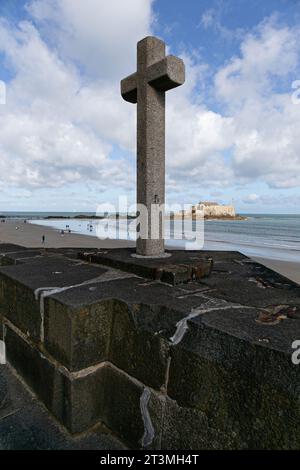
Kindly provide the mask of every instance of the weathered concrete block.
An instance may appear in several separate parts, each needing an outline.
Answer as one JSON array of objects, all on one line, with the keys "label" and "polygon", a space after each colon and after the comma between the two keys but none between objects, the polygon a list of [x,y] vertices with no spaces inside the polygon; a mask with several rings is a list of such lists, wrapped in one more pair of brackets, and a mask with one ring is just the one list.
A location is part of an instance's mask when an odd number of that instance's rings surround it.
[{"label": "weathered concrete block", "polygon": [[41,304],[41,297],[44,293],[51,294],[51,289],[55,290],[80,284],[89,280],[101,276],[106,270],[96,266],[83,265],[63,257],[52,257],[39,258],[30,263],[26,263],[15,266],[8,266],[0,268],[0,311],[14,324],[24,333],[37,341],[43,340],[43,308]]},{"label": "weathered concrete block", "polygon": [[163,415],[165,399],[163,395],[157,395],[148,390],[139,382],[111,366],[106,369],[106,388],[103,419],[104,423],[129,445],[135,448],[160,448],[161,431],[163,420]]},{"label": "weathered concrete block", "polygon": [[[30,290],[23,285],[7,276],[0,273],[0,286],[1,284],[0,293],[0,309],[3,315],[22,330],[24,334],[28,335],[36,340],[40,340],[41,326],[41,321],[40,306],[34,295],[34,291]],[[9,267],[1,269],[11,269]]]},{"label": "weathered concrete block", "polygon": [[[285,330],[286,342],[282,342],[280,351],[276,342],[278,333],[270,326],[261,326],[256,322],[257,310],[237,309],[233,312],[229,309],[223,312],[222,318],[217,312],[212,312],[190,321],[187,333],[180,344],[172,348],[172,357],[169,376],[168,393],[181,407],[197,410],[206,416],[208,427],[228,436],[239,436],[233,439],[235,448],[275,449],[280,448],[292,449],[299,447],[300,435],[295,428],[300,412],[299,402],[300,390],[300,369],[293,365],[291,359],[291,350],[292,338],[296,335],[293,324],[283,323],[278,328]],[[252,328],[252,343],[244,334]],[[273,340],[277,347],[272,349]],[[231,320],[235,316],[235,323]]]},{"label": "weathered concrete block", "polygon": [[212,289],[215,289],[214,297],[241,304],[253,306],[260,308],[275,305],[300,305],[300,286],[263,266],[257,263],[250,262],[246,259],[238,263],[234,261],[215,264],[213,274],[208,278],[202,279],[201,283]]},{"label": "weathered concrete block", "polygon": [[[159,390],[165,386],[169,360],[169,342],[159,334],[155,335],[143,321],[142,319],[138,320],[137,316],[147,315],[141,310],[147,308],[144,306],[134,305],[129,307],[125,304],[120,302],[115,303],[113,328],[111,337],[110,356],[110,361],[120,368],[149,386]],[[155,313],[148,308],[148,321]]]},{"label": "weathered concrete block", "polygon": [[238,436],[232,431],[223,432],[211,426],[205,413],[193,408],[181,407],[174,401],[167,397],[166,400],[162,434],[161,449],[176,450],[211,450],[234,449],[241,448]]},{"label": "weathered concrete block", "polygon": [[[140,293],[137,288],[139,280],[127,280],[100,284],[93,292],[94,302],[81,307],[88,286],[84,286],[72,292],[58,294],[46,299],[45,304],[45,347],[53,356],[70,370],[79,370],[105,360],[109,360],[130,374],[149,385],[159,390],[164,384],[168,361],[169,344],[162,336],[153,334],[153,327],[159,328],[159,322],[153,319],[167,316],[163,311],[159,314],[160,307],[150,309],[133,302],[142,301],[146,288],[140,287]],[[105,299],[110,296],[109,290],[115,291],[114,297],[123,297],[122,290],[130,287],[135,289],[131,294],[131,301]],[[183,315],[180,312],[176,312],[174,322]],[[173,319],[175,314],[169,314],[169,320]],[[153,325],[151,330],[151,321]]]},{"label": "weathered concrete block", "polygon": [[115,301],[107,299],[97,303],[76,308],[62,303],[49,297],[45,301],[45,316],[44,320],[45,336],[45,347],[53,356],[71,371],[79,370],[109,359],[109,352],[112,324],[115,307]]},{"label": "weathered concrete block", "polygon": [[[236,253],[216,253],[212,276],[204,280],[201,272],[199,282],[186,283],[182,278],[178,286],[132,276],[98,266],[88,266],[54,254],[48,257],[0,269],[0,314],[8,324],[6,338],[8,358],[34,391],[58,419],[74,433],[78,433],[101,421],[132,447],[162,448],[179,449],[232,449],[299,448],[300,436],[298,431],[300,384],[300,368],[291,363],[292,343],[300,338],[300,287],[284,278]],[[172,262],[185,267],[184,258],[189,257],[186,274],[198,277],[194,269],[198,259],[197,253],[176,253],[173,260],[165,263],[165,269],[173,273]],[[127,249],[122,256],[117,250],[110,253],[107,263],[117,264],[132,257]],[[37,289],[47,288],[54,289],[41,305],[34,295]],[[146,266],[155,276],[161,267],[150,259]],[[145,269],[145,261],[133,261],[134,269]]]},{"label": "weathered concrete block", "polygon": [[42,255],[41,251],[37,250],[25,250],[24,248],[24,251],[19,250],[15,252],[3,254],[0,257],[0,265],[3,266],[7,266],[21,264],[27,262],[31,262],[37,258],[41,257]]},{"label": "weathered concrete block", "polygon": [[120,450],[125,448],[120,442],[110,434],[106,433],[101,425],[93,427],[89,432],[79,436],[72,436],[58,424],[57,420],[53,419],[38,399],[25,388],[23,384],[9,365],[0,367],[0,446],[1,450],[7,450],[11,451],[16,450],[68,450]]},{"label": "weathered concrete block", "polygon": [[[133,446],[139,447],[147,426],[148,431],[145,435],[144,443],[146,446],[159,445],[160,432],[162,416],[163,404],[156,396],[150,393],[149,402],[145,400],[146,411],[144,417],[146,425],[144,424],[140,400],[144,390],[143,385],[110,365],[105,363],[71,374],[52,359],[38,350],[35,345],[19,335],[8,326],[7,328],[6,341],[9,361],[22,376],[26,382],[54,415],[73,433],[78,433],[90,428],[99,421],[103,422],[115,433]],[[151,416],[147,422],[148,412]]]},{"label": "weathered concrete block", "polygon": [[146,259],[133,257],[135,250],[128,248],[129,249],[96,250],[94,254],[82,252],[78,252],[79,259],[94,263],[105,265],[141,276],[149,279],[158,280],[173,285],[190,282],[194,280],[198,280],[210,275],[213,265],[213,261],[211,257],[201,253],[181,250],[169,252],[170,257],[158,259]]},{"label": "weathered concrete block", "polygon": [[[219,447],[242,449],[298,449],[300,436],[296,423],[299,419],[299,400],[282,394],[268,384],[261,386],[261,381],[251,374],[242,376],[237,371],[225,369],[207,360],[185,357],[189,364],[185,363],[183,377],[177,387],[177,393],[170,391],[170,395],[177,396],[182,408],[193,410],[192,414],[203,413],[206,418],[208,427],[220,436],[231,437],[228,444],[217,439]],[[185,386],[184,378],[192,384],[191,387]],[[204,434],[200,434],[200,441],[204,439]],[[234,445],[229,445],[231,439]],[[190,362],[192,358],[193,368]],[[206,447],[210,448],[207,442]],[[179,392],[181,386],[183,390]]]},{"label": "weathered concrete block", "polygon": [[64,395],[63,391],[64,383],[63,376],[58,367],[55,367],[55,364],[50,362],[41,352],[34,348],[32,344],[20,336],[8,326],[6,326],[6,344],[7,358],[10,364],[19,372],[26,382],[48,408],[59,420],[64,421]]},{"label": "weathered concrete block", "polygon": [[158,270],[159,275],[156,277],[163,282],[173,285],[176,285],[186,283],[192,280],[192,271],[193,273],[192,267],[188,266],[180,265],[169,265]]},{"label": "weathered concrete block", "polygon": [[[20,410],[21,406],[25,404],[26,406],[31,405],[32,401],[32,395],[27,392],[24,388],[20,382],[16,380],[11,380],[11,373],[7,365],[1,365],[0,368],[0,425],[1,427],[1,422],[11,415],[13,415]],[[1,432],[0,435],[0,447],[2,450],[1,441]]]},{"label": "weathered concrete block", "polygon": [[86,285],[53,295],[45,300],[45,345],[48,351],[58,360],[71,370],[77,370],[84,367],[88,367],[102,360],[108,360],[134,377],[157,390],[164,386],[168,366],[169,348],[169,338],[173,335],[175,324],[185,316],[187,312],[207,301],[192,294],[188,296],[185,291],[158,283],[149,283],[139,278],[133,277],[94,284]]},{"label": "weathered concrete block", "polygon": [[35,345],[19,335],[8,326],[6,336],[7,355],[10,363],[21,375],[30,387],[53,414],[73,433],[78,433],[84,431],[100,421],[103,413],[103,404],[105,384],[105,367],[99,366],[73,375],[57,363],[50,357],[38,350]]},{"label": "weathered concrete block", "polygon": [[105,399],[106,393],[111,393],[106,386],[106,364],[103,363],[95,367],[84,370],[77,374],[70,376],[64,376],[64,424],[71,433],[79,433],[88,429],[103,420],[103,416],[105,407]]},{"label": "weathered concrete block", "polygon": [[0,312],[0,340],[3,340],[3,317]]},{"label": "weathered concrete block", "polygon": [[0,243],[0,257],[1,257],[9,253],[12,253],[21,252],[26,250],[26,248],[18,245],[4,243]]},{"label": "weathered concrete block", "polygon": [[212,272],[213,268],[213,258],[208,257],[208,258],[199,263],[195,263],[192,268],[192,279],[196,281],[198,281],[202,280],[202,279],[210,276]]}]

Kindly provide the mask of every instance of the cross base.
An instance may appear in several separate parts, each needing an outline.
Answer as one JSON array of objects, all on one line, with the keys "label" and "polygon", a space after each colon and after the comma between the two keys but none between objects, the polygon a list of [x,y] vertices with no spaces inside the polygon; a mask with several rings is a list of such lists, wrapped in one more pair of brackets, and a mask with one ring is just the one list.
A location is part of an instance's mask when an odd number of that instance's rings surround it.
[{"label": "cross base", "polygon": [[147,255],[142,255],[135,253],[131,255],[131,257],[139,259],[159,259],[168,258],[172,256],[172,254],[168,253],[164,253],[157,255],[151,255],[145,256]]}]

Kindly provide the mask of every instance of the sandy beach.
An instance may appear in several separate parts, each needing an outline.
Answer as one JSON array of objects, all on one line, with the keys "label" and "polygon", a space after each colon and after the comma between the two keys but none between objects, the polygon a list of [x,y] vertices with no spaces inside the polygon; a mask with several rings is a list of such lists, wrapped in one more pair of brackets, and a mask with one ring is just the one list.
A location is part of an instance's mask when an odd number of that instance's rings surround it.
[{"label": "sandy beach", "polygon": [[[51,248],[61,248],[65,247],[72,248],[118,248],[131,246],[135,246],[135,244],[125,240],[101,240],[96,237],[83,235],[74,233],[61,235],[60,232],[52,228],[29,223],[25,223],[18,220],[7,220],[6,222],[0,224],[0,243],[11,243],[30,248],[38,248],[42,247]],[[45,245],[42,244],[42,236],[45,236]]]},{"label": "sandy beach", "polygon": [[278,260],[268,259],[257,257],[253,257],[257,262],[262,264],[271,269],[281,274],[287,278],[292,280],[300,285],[300,264],[296,262]]},{"label": "sandy beach", "polygon": [[[20,220],[8,220],[0,225],[0,243],[11,243],[30,248],[38,248],[42,247],[51,248],[67,247],[72,248],[118,248],[122,247],[135,246],[134,242],[123,240],[101,240],[96,237],[72,233],[63,235],[58,231],[50,227],[41,226],[33,224],[21,222]],[[300,284],[300,264],[296,262],[270,259],[255,257],[256,261],[281,274],[299,284]],[[45,237],[45,245],[43,245],[42,240],[43,234]]]}]

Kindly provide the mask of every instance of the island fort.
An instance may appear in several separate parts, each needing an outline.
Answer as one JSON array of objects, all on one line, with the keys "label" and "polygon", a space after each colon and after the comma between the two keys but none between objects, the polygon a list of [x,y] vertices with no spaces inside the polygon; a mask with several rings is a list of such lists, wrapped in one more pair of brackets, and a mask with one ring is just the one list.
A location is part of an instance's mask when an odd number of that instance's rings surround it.
[{"label": "island fort", "polygon": [[176,215],[178,216],[188,218],[192,217],[193,218],[199,218],[203,217],[206,219],[222,219],[239,220],[243,220],[246,218],[236,214],[235,206],[231,205],[223,205],[216,202],[205,201],[201,201],[196,205],[191,206],[188,210],[185,210]]}]

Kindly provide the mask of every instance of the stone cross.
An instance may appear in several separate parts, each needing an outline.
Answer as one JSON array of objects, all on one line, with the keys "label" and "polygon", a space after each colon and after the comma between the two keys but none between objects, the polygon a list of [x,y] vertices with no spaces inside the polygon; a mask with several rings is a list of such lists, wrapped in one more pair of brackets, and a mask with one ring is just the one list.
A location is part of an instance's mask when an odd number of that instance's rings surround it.
[{"label": "stone cross", "polygon": [[[137,246],[136,253],[141,256],[158,257],[164,255],[164,215],[165,193],[165,92],[171,89],[181,85],[185,82],[185,67],[182,60],[171,55],[166,57],[166,46],[164,42],[154,37],[146,37],[137,44],[137,72],[121,81],[121,94],[126,101],[137,104],[137,203],[147,208],[147,213],[140,211],[139,224],[147,227],[148,237],[144,238],[140,235],[143,230],[137,232]],[[157,207],[161,212],[157,239],[151,239],[151,209]]]}]

